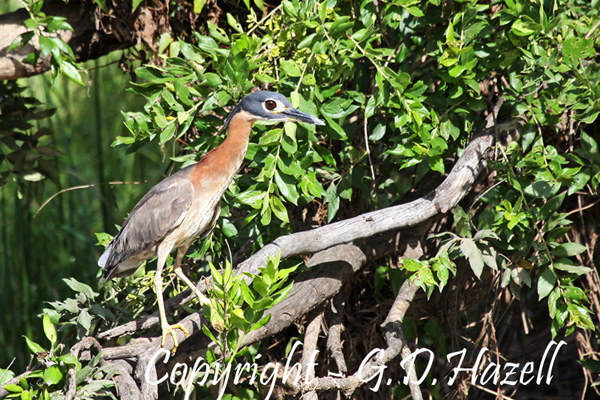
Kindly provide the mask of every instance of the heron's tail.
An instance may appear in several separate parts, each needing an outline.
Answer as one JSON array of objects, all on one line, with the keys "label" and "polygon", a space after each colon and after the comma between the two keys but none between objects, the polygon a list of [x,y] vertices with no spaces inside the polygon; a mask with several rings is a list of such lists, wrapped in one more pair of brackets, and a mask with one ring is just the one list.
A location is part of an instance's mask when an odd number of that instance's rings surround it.
[{"label": "heron's tail", "polygon": [[110,257],[113,250],[113,243],[112,241],[106,246],[105,250],[98,260],[98,266],[103,269],[103,280],[106,281],[110,279],[113,272],[117,265],[108,265],[107,263]]}]

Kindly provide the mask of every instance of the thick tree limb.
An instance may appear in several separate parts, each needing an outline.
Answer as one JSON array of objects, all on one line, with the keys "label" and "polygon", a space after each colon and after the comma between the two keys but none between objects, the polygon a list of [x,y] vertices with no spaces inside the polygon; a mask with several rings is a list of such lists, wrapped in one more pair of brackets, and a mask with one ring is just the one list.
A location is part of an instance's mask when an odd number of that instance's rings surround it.
[{"label": "thick tree limb", "polygon": [[[242,345],[245,346],[280,332],[304,315],[335,296],[349,279],[368,262],[398,249],[399,243],[397,236],[392,232],[404,227],[413,227],[436,215],[447,212],[465,195],[484,166],[487,153],[499,132],[505,134],[518,127],[519,122],[510,122],[486,130],[472,141],[442,184],[427,196],[409,203],[372,212],[309,231],[297,233],[279,238],[238,266],[236,273],[250,272],[257,273],[258,268],[266,264],[266,258],[280,253],[282,259],[299,255],[314,254],[307,264],[311,269],[299,275],[291,293],[285,300],[271,309],[272,318],[268,324],[247,335]],[[161,337],[135,338],[124,346],[103,349],[103,359],[107,362],[119,362],[118,367],[131,376],[120,360],[132,360],[136,362],[133,378],[143,398],[152,399],[158,396],[158,387],[150,384],[144,379],[145,373],[155,379],[158,375],[155,368],[168,369],[176,362],[188,363],[203,354],[208,344],[208,339],[201,334],[202,313],[197,312],[179,321],[193,335],[186,340],[181,332],[179,352],[165,365],[158,359],[158,365],[152,365],[151,358],[160,348]],[[410,352],[406,346],[399,324],[414,295],[413,287],[407,286],[409,295],[397,298],[384,325],[388,347],[377,359],[370,360],[363,369],[363,376],[371,374],[380,366],[386,364],[403,352]],[[348,377],[340,378],[327,377],[317,378],[307,386],[297,388],[304,393],[318,392],[331,389],[339,389],[348,395],[354,392],[362,383],[356,373]],[[155,324],[159,319],[152,316],[145,319],[132,322],[103,333],[100,337],[113,338],[123,334],[131,334]],[[183,294],[170,300],[170,309],[175,308],[192,298],[191,294]],[[125,391],[132,381],[126,377],[119,385],[119,390]],[[173,344],[170,337],[164,347],[169,351]],[[199,289],[205,290],[206,282],[200,282]],[[132,396],[122,398],[137,398],[135,389]],[[418,393],[412,388],[414,397]]]},{"label": "thick tree limb", "polygon": [[[519,118],[512,121],[496,125],[484,130],[471,141],[447,177],[440,186],[424,197],[411,202],[367,213],[308,231],[299,232],[278,238],[239,265],[235,274],[247,272],[257,274],[259,268],[264,266],[269,256],[274,257],[279,251],[282,259],[305,254],[313,254],[336,245],[370,237],[380,233],[417,225],[435,215],[446,212],[451,209],[462,199],[484,167],[487,154],[497,135],[508,137],[524,123]],[[124,324],[100,334],[100,338],[108,339],[135,333],[139,329],[148,329],[159,322],[158,312],[154,312],[151,316]],[[192,299],[194,295],[188,290],[166,302],[166,310],[172,310]],[[202,280],[198,285],[199,290],[206,293],[206,283]]]},{"label": "thick tree limb", "polygon": [[[126,48],[135,43],[132,37],[133,27],[138,14],[125,13],[125,17],[112,15],[104,21],[100,17],[98,6],[91,0],[72,0],[67,4],[60,0],[46,0],[42,11],[48,15],[62,17],[73,27],[73,31],[59,31],[57,35],[72,48],[76,61],[84,61],[98,58],[113,51]],[[24,8],[14,12],[0,15],[0,80],[12,80],[42,73],[50,70],[50,57],[40,57],[38,63],[34,65],[23,62],[26,56],[33,52],[40,50],[39,37],[35,36],[24,46],[9,53],[7,51],[11,43],[22,34],[30,30],[23,24],[30,16]]]}]

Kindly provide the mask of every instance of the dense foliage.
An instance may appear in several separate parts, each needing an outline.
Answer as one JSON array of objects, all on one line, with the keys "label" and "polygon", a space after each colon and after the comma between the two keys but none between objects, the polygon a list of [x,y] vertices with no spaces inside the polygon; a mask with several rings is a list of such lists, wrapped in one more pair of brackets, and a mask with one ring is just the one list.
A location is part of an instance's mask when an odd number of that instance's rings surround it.
[{"label": "dense foliage", "polygon": [[[217,230],[191,254],[197,279],[209,273],[208,262],[224,265],[231,252],[243,258],[282,234],[307,229],[419,197],[438,184],[476,131],[486,126],[486,117],[500,104],[498,122],[518,117],[526,121],[523,132],[505,148],[498,147],[488,175],[451,216],[434,225],[425,258],[375,265],[369,277],[375,292],[364,294],[370,304],[387,295],[392,301],[399,282],[412,276],[429,296],[450,291],[449,282],[465,283],[456,276],[458,268],[467,268],[495,293],[509,293],[510,300],[480,299],[475,314],[461,316],[461,325],[490,326],[480,318],[488,309],[509,308],[513,299],[521,300],[529,321],[535,321],[554,337],[597,328],[598,283],[596,265],[600,265],[600,249],[593,245],[598,233],[598,186],[600,182],[599,128],[597,118],[600,113],[600,3],[596,0],[489,0],[304,1],[292,0],[268,9],[261,1],[224,14],[217,25],[211,22],[186,39],[162,34],[156,63],[137,66],[130,91],[146,101],[141,111],[122,110],[128,133],[115,137],[113,145],[137,154],[149,146],[159,148],[177,169],[194,162],[224,140],[223,120],[231,106],[254,88],[267,88],[287,95],[294,106],[325,119],[326,127],[290,124],[255,127],[242,172],[225,194]],[[79,338],[152,310],[151,277],[142,272],[100,289],[102,296],[71,281],[71,289],[89,294],[70,305],[55,303],[43,326],[62,325],[65,333],[76,327]],[[477,344],[480,332],[448,326],[434,314],[429,322],[406,324],[413,341],[428,344],[444,356],[459,340],[443,336],[450,328]],[[61,360],[61,376],[40,373],[28,385],[61,393],[66,385],[66,372],[76,361]],[[595,354],[582,363],[597,373]],[[441,398],[440,387],[430,382],[432,397]],[[32,390],[23,382],[13,393]],[[99,234],[100,243],[106,244],[111,235]],[[225,285],[213,297],[225,297]],[[50,333],[53,349],[57,350],[55,334]],[[171,295],[180,292],[176,284]]]}]

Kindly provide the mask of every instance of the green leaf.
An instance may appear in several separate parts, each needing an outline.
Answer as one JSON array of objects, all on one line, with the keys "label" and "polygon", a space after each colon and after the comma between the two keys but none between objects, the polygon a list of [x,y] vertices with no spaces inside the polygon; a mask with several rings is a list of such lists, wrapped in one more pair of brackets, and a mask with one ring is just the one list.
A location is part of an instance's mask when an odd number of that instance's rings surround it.
[{"label": "green leaf", "polygon": [[259,145],[262,146],[268,146],[277,144],[281,141],[283,132],[283,130],[279,128],[275,128],[277,129],[272,129],[268,131],[263,135],[259,138]]},{"label": "green leaf", "polygon": [[590,268],[574,264],[572,261],[566,258],[560,258],[553,263],[554,268],[562,271],[579,275],[583,275],[588,273],[593,270]]},{"label": "green leaf", "polygon": [[281,142],[282,148],[285,152],[291,155],[295,154],[298,148],[297,140],[296,137],[296,133],[297,125],[290,122],[284,122],[284,131],[285,135],[283,137]]},{"label": "green leaf", "polygon": [[79,282],[73,278],[64,278],[63,280],[71,289],[77,293],[81,293],[85,295],[89,300],[93,300],[99,293],[94,292],[91,287],[83,283]]},{"label": "green leaf", "polygon": [[284,288],[277,292],[274,296],[274,305],[279,303],[285,299],[288,295],[293,287],[293,283],[290,283]]},{"label": "green leaf", "polygon": [[30,340],[27,336],[22,336],[25,338],[27,346],[33,354],[44,353],[46,350],[43,348],[38,344]]},{"label": "green leaf", "polygon": [[194,106],[194,102],[190,97],[190,91],[181,80],[177,79],[173,83],[175,90],[175,92],[182,103],[190,107]]},{"label": "green leaf", "polygon": [[402,263],[403,267],[408,271],[412,272],[416,272],[417,271],[422,267],[422,263],[417,260],[413,259],[406,259],[402,261]]},{"label": "green leaf", "polygon": [[14,393],[19,393],[23,392],[23,388],[20,386],[16,384],[8,384],[2,387],[2,388],[9,392]]},{"label": "green leaf", "polygon": [[75,64],[74,64],[70,62],[66,61],[61,64],[61,66],[62,72],[72,81],[82,86],[86,86],[82,79],[81,75],[78,70]]},{"label": "green leaf", "polygon": [[587,247],[578,243],[563,243],[551,250],[551,254],[558,257],[569,257],[577,255],[582,253],[586,251]]},{"label": "green leaf", "polygon": [[272,196],[270,200],[270,208],[273,212],[274,215],[279,219],[285,223],[289,223],[289,218],[287,212],[287,210],[279,198],[275,196]]},{"label": "green leaf", "polygon": [[238,231],[235,225],[228,219],[226,219],[226,218],[222,220],[222,230],[224,235],[229,238],[234,237],[238,234]]},{"label": "green leaf", "polygon": [[60,49],[57,42],[51,39],[54,39],[48,36],[40,35],[39,38],[40,45],[40,49],[42,56],[46,57],[52,54],[55,56],[55,62],[61,62],[62,60],[60,57]]},{"label": "green leaf", "polygon": [[232,14],[228,13],[227,12],[226,17],[227,21],[230,26],[239,33],[243,35],[244,31],[242,27]]},{"label": "green leaf", "polygon": [[461,239],[459,247],[464,255],[468,260],[471,267],[476,276],[480,278],[483,271],[484,266],[484,262],[481,251],[475,244],[474,240],[470,239]]},{"label": "green leaf", "polygon": [[132,0],[132,14],[136,10],[143,0]]},{"label": "green leaf", "polygon": [[529,36],[535,33],[536,32],[535,30],[530,28],[530,24],[525,22],[521,19],[517,19],[513,24],[511,30],[513,33],[519,36]]},{"label": "green leaf", "polygon": [[62,380],[63,376],[63,374],[58,366],[53,365],[44,370],[43,374],[43,378],[44,382],[48,385],[52,385],[57,384]]},{"label": "green leaf", "polygon": [[287,76],[292,77],[300,77],[302,74],[302,72],[298,65],[295,61],[282,59],[280,62],[280,66],[282,70]]},{"label": "green leaf", "polygon": [[572,37],[570,37],[564,40],[561,50],[564,57],[578,62],[579,60],[594,56],[595,53],[593,40],[591,39]]},{"label": "green leaf", "polygon": [[54,32],[58,30],[62,30],[73,31],[73,29],[71,25],[66,21],[66,18],[62,17],[54,16],[50,22],[48,23],[47,28],[48,32]]},{"label": "green leaf", "polygon": [[[258,276],[253,279],[252,285],[253,289],[259,294],[260,298],[264,298],[268,293],[267,285],[264,280],[261,276]],[[258,309],[257,308],[253,306],[254,309]]]},{"label": "green leaf", "polygon": [[340,198],[337,194],[337,186],[335,183],[331,183],[328,188],[326,192],[325,200],[328,206],[327,223],[331,222],[335,216],[339,208],[340,204]]},{"label": "green leaf", "polygon": [[299,198],[299,194],[297,190],[296,183],[295,179],[285,174],[280,174],[277,170],[275,173],[275,182],[281,193],[287,200],[296,205]]},{"label": "green leaf", "polygon": [[78,363],[78,359],[76,357],[69,354],[66,354],[59,357],[59,360],[66,364],[76,365]]},{"label": "green leaf", "polygon": [[11,370],[0,368],[0,388],[6,382],[7,382],[13,379],[15,376],[14,372],[11,371]]},{"label": "green leaf", "polygon": [[255,301],[253,309],[256,310],[265,310],[270,308],[274,305],[274,301],[271,297],[267,296],[265,296]]},{"label": "green leaf", "polygon": [[194,13],[199,14],[200,14],[206,2],[206,0],[194,0],[193,5],[193,9]]},{"label": "green leaf", "polygon": [[409,14],[418,18],[422,17],[425,15],[423,11],[420,8],[416,7],[407,7],[406,10],[407,10]]},{"label": "green leaf", "polygon": [[160,136],[160,141],[161,143],[165,143],[170,140],[174,138],[176,127],[176,123],[172,122],[168,125],[161,131]]},{"label": "green leaf", "polygon": [[242,193],[237,196],[236,200],[243,204],[252,206],[254,208],[260,208],[262,204],[262,200],[263,200],[265,196],[265,192],[257,190],[249,190]]},{"label": "green leaf", "polygon": [[471,230],[470,219],[468,215],[461,206],[456,206],[454,212],[454,222],[456,226],[456,232],[458,236],[465,238],[471,238],[472,236]]},{"label": "green leaf", "polygon": [[207,73],[203,75],[210,87],[217,88],[222,84],[222,80],[221,78],[218,74],[212,73]]},{"label": "green leaf", "polygon": [[549,200],[543,205],[540,211],[539,220],[546,220],[550,218],[559,208],[562,204],[565,198],[565,193],[553,197]]},{"label": "green leaf", "polygon": [[578,301],[583,301],[581,300],[588,302],[589,300],[586,295],[583,289],[580,288],[575,286],[567,286],[563,288],[563,291],[566,297],[570,299]]},{"label": "green leaf", "polygon": [[92,317],[87,310],[88,309],[82,309],[77,319],[77,323],[82,326],[86,333],[86,335],[91,326],[92,318]]},{"label": "green leaf", "polygon": [[600,361],[592,359],[584,359],[576,361],[586,369],[594,373],[600,373]]},{"label": "green leaf", "polygon": [[561,186],[561,184],[557,182],[553,182],[541,180],[537,180],[528,186],[524,188],[524,193],[530,196],[537,198],[543,199],[547,199],[553,196],[557,193]]},{"label": "green leaf", "polygon": [[336,122],[332,119],[326,115],[324,115],[324,117],[327,123],[326,125],[326,129],[330,137],[335,140],[345,140],[347,139],[347,135],[343,128]]},{"label": "green leaf", "polygon": [[547,296],[553,289],[556,283],[556,275],[551,269],[547,268],[540,276],[538,282],[537,288],[539,299],[540,300]]},{"label": "green leaf", "polygon": [[369,140],[375,141],[379,141],[380,140],[384,137],[386,130],[386,125],[380,123],[376,125],[376,126],[373,130],[373,131],[369,137]]},{"label": "green leaf", "polygon": [[598,145],[595,139],[591,136],[584,132],[581,132],[581,144],[583,152],[590,158],[598,162],[600,157],[599,154],[599,150]]},{"label": "green leaf", "polygon": [[49,341],[50,341],[53,347],[56,342],[57,338],[57,335],[55,327],[49,316],[50,315],[44,314],[43,319],[43,326],[44,332]]},{"label": "green leaf", "polygon": [[271,314],[268,314],[256,323],[251,326],[250,331],[259,329],[268,323],[271,319]]},{"label": "green leaf", "polygon": [[106,0],[94,0],[100,7],[105,13],[108,13],[109,11],[106,4]]},{"label": "green leaf", "polygon": [[252,308],[255,300],[255,297],[249,287],[244,280],[242,280],[240,286],[240,290],[243,298],[246,303]]},{"label": "green leaf", "polygon": [[219,342],[215,337],[212,332],[208,327],[206,324],[202,324],[202,330],[205,335],[210,338],[213,342],[218,344]]}]

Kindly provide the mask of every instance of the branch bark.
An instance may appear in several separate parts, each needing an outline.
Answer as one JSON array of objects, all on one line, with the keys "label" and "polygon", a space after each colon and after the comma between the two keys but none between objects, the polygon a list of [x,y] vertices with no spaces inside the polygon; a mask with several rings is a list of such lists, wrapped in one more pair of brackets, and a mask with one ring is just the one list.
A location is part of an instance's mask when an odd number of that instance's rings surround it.
[{"label": "branch bark", "polygon": [[[134,44],[132,32],[138,13],[123,13],[119,16],[114,15],[102,17],[99,7],[92,0],[72,0],[67,4],[60,0],[46,0],[42,9],[47,15],[62,17],[73,27],[73,31],[59,31],[57,35],[71,47],[77,62],[96,59],[113,51],[126,48]],[[39,37],[35,36],[24,46],[9,53],[7,51],[11,43],[22,34],[30,30],[23,23],[30,17],[26,9],[20,9],[14,12],[0,15],[0,80],[13,80],[46,72],[50,69],[50,57],[40,57],[38,64],[32,65],[24,62],[25,57],[31,53],[40,50]]]},{"label": "branch bark", "polygon": [[[279,253],[282,259],[294,256],[313,254],[307,265],[311,269],[298,276],[292,290],[286,299],[270,310],[272,317],[269,323],[247,335],[242,345],[246,346],[282,331],[303,316],[334,297],[348,280],[359,270],[373,260],[399,250],[401,246],[410,251],[410,240],[400,241],[397,231],[402,228],[413,227],[400,234],[416,240],[428,228],[423,223],[435,215],[446,213],[462,199],[484,167],[488,152],[497,137],[509,137],[521,127],[522,121],[517,120],[493,126],[475,137],[467,147],[446,179],[430,194],[412,202],[375,211],[309,231],[301,232],[278,238],[238,266],[236,273],[250,272],[256,274],[259,268],[266,264],[266,259]],[[203,320],[200,312],[196,312],[179,321],[192,335],[187,340],[180,334],[179,340],[181,344],[177,353],[166,365],[158,360],[158,366],[151,363],[152,357],[160,348],[162,336],[134,338],[127,345],[102,349],[103,361],[108,362],[117,362],[120,369],[131,376],[121,361],[125,360],[136,361],[133,378],[143,398],[149,399],[158,397],[158,388],[144,380],[145,373],[154,378],[178,362],[187,363],[203,354],[209,344],[208,339],[200,333]],[[366,367],[373,369],[390,361],[401,353],[410,354],[399,325],[417,289],[409,283],[405,283],[403,295],[397,298],[384,324],[388,347],[381,357],[368,362]],[[304,393],[309,393],[332,389],[343,390],[348,396],[362,384],[355,374],[345,378],[319,377],[310,386],[296,388]],[[158,322],[158,317],[154,315],[147,318],[130,322],[100,334],[101,339],[110,339],[151,327]],[[166,302],[170,310],[192,299],[193,295],[188,291]],[[132,380],[127,378],[117,383],[120,394],[129,390],[133,393],[131,398],[136,398],[138,391],[131,391]],[[173,343],[170,336],[165,345],[165,350],[172,350]],[[197,287],[205,292],[206,284],[203,280]],[[411,387],[414,396],[418,399],[418,388]],[[7,394],[0,388],[0,397]],[[368,370],[362,370],[368,375]]]},{"label": "branch bark", "polygon": [[[509,138],[524,122],[518,118],[511,121],[493,126],[484,130],[471,141],[445,180],[433,191],[424,197],[411,202],[367,213],[308,231],[299,232],[278,238],[263,248],[238,266],[236,274],[247,272],[257,274],[260,267],[264,267],[269,256],[274,257],[279,251],[282,259],[301,255],[314,254],[337,245],[374,236],[381,233],[417,225],[436,215],[445,213],[456,205],[465,195],[485,165],[487,154],[497,135]],[[159,323],[158,311],[147,317],[133,321],[101,333],[98,338],[109,339],[135,333],[139,329],[147,329]],[[164,303],[168,312],[191,300],[194,296],[189,289]],[[206,292],[206,281],[200,281],[197,286],[201,292]]]}]

